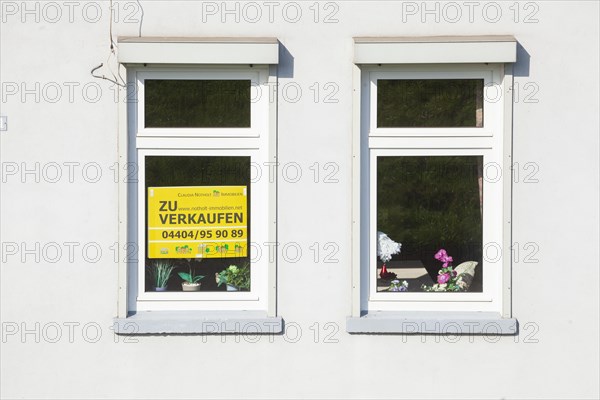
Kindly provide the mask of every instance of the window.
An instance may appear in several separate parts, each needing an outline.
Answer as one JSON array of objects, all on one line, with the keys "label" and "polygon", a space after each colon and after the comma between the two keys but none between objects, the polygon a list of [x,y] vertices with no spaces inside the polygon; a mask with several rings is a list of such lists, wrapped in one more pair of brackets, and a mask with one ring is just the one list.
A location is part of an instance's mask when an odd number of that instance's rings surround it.
[{"label": "window", "polygon": [[[269,89],[276,82],[275,69],[268,65],[251,62],[245,65],[190,65],[132,64],[127,69],[129,102],[127,106],[128,134],[128,162],[137,168],[137,180],[127,183],[127,243],[135,243],[138,255],[126,265],[125,305],[116,319],[118,333],[202,333],[235,332],[272,333],[281,330],[281,318],[275,315],[275,260],[262,256],[262,244],[275,242],[275,183],[261,177],[260,168],[275,158],[275,103],[268,98]],[[202,44],[206,57],[220,57],[226,47],[205,47],[206,43],[186,42],[193,47]],[[159,38],[157,52],[173,43],[161,43]],[[258,50],[258,60],[271,61]],[[144,47],[140,58],[148,56]],[[194,49],[185,45],[186,52]]]},{"label": "window", "polygon": [[211,80],[205,79],[146,79],[144,87],[144,127],[149,128],[247,128],[251,127],[250,113],[251,109],[251,79],[215,79]]},{"label": "window", "polygon": [[[502,127],[497,116],[502,113],[502,104],[497,101],[499,87],[500,69],[491,67],[455,67],[433,68],[424,66],[420,68],[382,68],[366,69],[364,78],[370,90],[364,94],[370,112],[366,115],[368,144],[365,152],[369,161],[369,252],[370,256],[368,309],[390,310],[398,308],[397,302],[403,302],[401,309],[457,309],[463,311],[489,311],[500,308],[496,303],[501,277],[488,258],[483,259],[483,243],[502,243],[502,196],[501,183],[483,179],[483,173],[491,165],[502,165]],[[455,268],[466,261],[476,263],[475,269],[455,278],[453,267],[438,283],[438,273],[444,265],[434,257],[442,248],[452,260]],[[401,243],[400,254],[389,254],[390,260],[380,251],[391,241]],[[462,291],[449,291],[460,286],[452,284],[460,279]]]},{"label": "window", "polygon": [[377,79],[376,85],[377,95],[377,128],[436,127],[483,127],[483,79]]},{"label": "window", "polygon": [[[373,149],[372,153],[376,177],[373,183],[372,195],[377,198],[372,208],[374,229],[392,239],[400,241],[402,245],[400,254],[391,255],[391,260],[386,263],[389,277],[384,277],[381,271],[383,263],[375,250],[375,262],[377,266],[377,292],[388,292],[391,282],[396,279],[410,283],[406,288],[406,292],[423,292],[422,285],[432,286],[443,264],[434,258],[439,248],[446,250],[447,257],[452,257],[455,267],[462,261],[473,261],[482,267],[483,235],[483,204],[482,175],[483,155],[413,155],[401,156],[382,153]],[[482,292],[484,269],[475,267],[474,274],[469,274],[461,288],[470,293]],[[380,240],[377,235],[373,245],[378,246]],[[401,268],[410,263],[413,268]],[[448,283],[438,289],[448,289]],[[415,273],[420,273],[419,279],[414,278]],[[395,292],[399,297],[405,294]],[[416,265],[422,266],[419,271]]]},{"label": "window", "polygon": [[[452,322],[468,333],[474,324],[500,323],[502,333],[513,333],[517,323],[510,318],[510,260],[506,253],[510,213],[510,184],[502,174],[510,157],[510,104],[512,75],[505,64],[463,63],[413,63],[414,57],[398,50],[407,43],[400,41],[390,48],[388,40],[386,50],[396,50],[400,63],[381,64],[367,63],[356,68],[356,85],[360,85],[360,114],[355,127],[354,208],[354,286],[353,315],[348,320],[348,332],[438,332],[444,328],[439,321]],[[354,48],[360,56],[376,60],[376,51],[365,57],[370,44],[357,41]],[[458,59],[464,53],[457,47]],[[432,42],[423,45],[429,49]]]},{"label": "window", "polygon": [[[250,258],[250,242],[256,238],[265,237],[259,226],[252,223],[252,219],[264,220],[265,210],[259,206],[264,203],[260,185],[253,185],[251,179],[251,162],[256,163],[258,158],[244,152],[224,151],[210,155],[193,151],[158,151],[146,149],[137,151],[143,179],[138,182],[140,203],[138,218],[139,223],[138,234],[140,246],[140,257],[138,263],[138,285],[137,308],[155,309],[160,301],[180,300],[175,307],[212,308],[219,306],[214,300],[225,300],[229,304],[234,300],[256,300],[267,297],[259,293],[264,286],[264,271],[268,268],[260,261]],[[231,277],[232,282],[217,282],[216,275],[228,269],[231,265],[235,265],[237,274]],[[180,274],[192,274],[199,285],[188,286]],[[170,278],[160,277],[158,268],[164,266],[172,272]],[[265,306],[256,301],[257,305],[243,304],[245,309]],[[192,301],[204,299],[213,300],[209,303]],[[182,300],[190,300],[190,305],[184,305]],[[152,301],[149,306],[145,300]]]},{"label": "window", "polygon": [[[129,307],[136,310],[227,309],[265,309],[268,265],[265,260],[252,257],[251,243],[268,242],[268,232],[264,230],[269,211],[265,198],[269,190],[267,180],[252,179],[252,169],[267,162],[266,147],[268,115],[260,115],[260,102],[268,98],[255,94],[267,80],[266,70],[258,68],[221,71],[206,69],[179,71],[145,68],[134,72],[139,95],[137,104],[138,118],[136,148],[139,179],[137,185],[137,241],[139,248],[137,267],[137,295]],[[227,286],[225,280],[228,270],[233,264],[239,287]],[[242,147],[238,136],[253,136]],[[211,143],[218,144],[218,148],[207,148]]]},{"label": "window", "polygon": [[142,70],[137,73],[138,93],[137,115],[138,119],[138,136],[159,137],[183,136],[188,137],[260,137],[260,133],[265,131],[265,116],[268,111],[268,101],[263,105],[268,90],[259,81],[259,67],[243,69],[227,67],[222,69],[186,70],[177,71],[167,70]]}]

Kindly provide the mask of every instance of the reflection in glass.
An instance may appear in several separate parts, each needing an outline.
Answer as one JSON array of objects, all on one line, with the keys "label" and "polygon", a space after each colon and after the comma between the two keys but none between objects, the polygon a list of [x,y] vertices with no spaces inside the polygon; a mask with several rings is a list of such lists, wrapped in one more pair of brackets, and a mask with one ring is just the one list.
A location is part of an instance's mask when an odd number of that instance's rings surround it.
[{"label": "reflection in glass", "polygon": [[[244,226],[231,226],[226,229],[220,229],[220,233],[227,231],[228,238],[222,235],[218,239],[225,244],[239,243],[239,235],[244,234],[245,256],[237,258],[233,248],[221,249],[219,255],[198,257],[196,249],[203,245],[202,240],[207,238],[208,229],[199,230],[194,221],[200,211],[191,210],[180,210],[172,203],[164,203],[164,209],[184,215],[189,228],[180,230],[179,226],[149,233],[148,226],[148,215],[149,199],[146,198],[146,214],[145,228],[147,244],[150,234],[155,239],[168,241],[178,239],[194,250],[188,257],[166,258],[149,257],[148,245],[145,256],[146,268],[145,291],[157,291],[158,275],[158,266],[162,266],[165,271],[173,267],[165,285],[165,291],[183,291],[184,277],[193,278],[204,276],[198,280],[201,292],[235,290],[226,284],[226,278],[236,282],[238,290],[250,290],[250,260],[247,246],[251,242],[250,235],[251,218],[250,211],[250,156],[145,156],[145,192],[149,193],[149,188],[166,188],[181,187],[185,189],[202,188],[213,196],[223,196],[212,188],[228,186],[242,187],[246,194],[245,206],[247,213],[243,222]],[[193,197],[193,209],[201,210],[209,203],[202,197]],[[234,218],[229,222],[224,216],[220,225],[240,225],[239,219]],[[228,268],[234,264],[239,270]],[[226,211],[214,211],[225,215]],[[211,239],[216,237],[214,229]],[[192,241],[190,233],[195,234]],[[201,235],[196,236],[196,229]]]},{"label": "reflection in glass", "polygon": [[476,262],[474,278],[467,291],[482,291],[482,207],[483,203],[482,156],[378,156],[377,161],[377,222],[378,240],[384,240],[383,246],[391,246],[381,234],[385,235],[394,242],[401,243],[401,253],[392,255],[387,264],[388,276],[381,276],[382,260],[377,257],[377,291],[385,291],[394,286],[392,280],[407,281],[409,291],[422,291],[421,285],[432,285],[438,282],[438,273],[445,258],[437,254],[440,249],[444,249],[447,255],[452,256],[454,268],[466,261]]},{"label": "reflection in glass", "polygon": [[145,80],[144,86],[145,94],[145,128],[245,128],[250,127],[251,122],[250,118],[251,102],[250,92],[251,84],[250,80]]},{"label": "reflection in glass", "polygon": [[483,79],[418,79],[410,80],[388,79],[378,79],[377,84],[377,128],[440,127],[483,127]]}]

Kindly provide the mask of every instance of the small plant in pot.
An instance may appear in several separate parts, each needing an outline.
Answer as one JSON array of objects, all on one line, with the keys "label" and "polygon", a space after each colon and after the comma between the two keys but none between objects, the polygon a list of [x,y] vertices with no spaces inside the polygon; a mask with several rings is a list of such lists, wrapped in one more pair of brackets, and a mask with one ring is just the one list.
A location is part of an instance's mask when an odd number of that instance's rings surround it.
[{"label": "small plant in pot", "polygon": [[153,286],[155,291],[166,291],[168,282],[172,274],[172,272],[175,267],[172,262],[165,260],[158,260],[154,262],[148,267]]},{"label": "small plant in pot", "polygon": [[191,260],[188,260],[189,272],[178,272],[178,275],[183,279],[182,286],[183,291],[199,291],[201,285],[199,281],[205,277],[202,275],[195,275],[194,267]]},{"label": "small plant in pot", "polygon": [[248,265],[238,267],[235,265],[230,265],[229,267],[216,274],[216,280],[219,286],[225,283],[227,287],[227,291],[232,291],[249,290],[250,286],[250,269]]}]

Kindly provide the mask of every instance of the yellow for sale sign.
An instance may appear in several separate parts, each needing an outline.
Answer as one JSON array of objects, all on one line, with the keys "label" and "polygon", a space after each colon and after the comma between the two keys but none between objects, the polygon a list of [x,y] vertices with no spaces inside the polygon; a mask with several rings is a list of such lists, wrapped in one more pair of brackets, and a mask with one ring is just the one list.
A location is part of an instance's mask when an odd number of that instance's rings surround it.
[{"label": "yellow for sale sign", "polygon": [[149,258],[210,258],[247,257],[248,237],[247,186],[189,186],[191,187],[149,187],[147,215],[148,223],[147,241]]}]

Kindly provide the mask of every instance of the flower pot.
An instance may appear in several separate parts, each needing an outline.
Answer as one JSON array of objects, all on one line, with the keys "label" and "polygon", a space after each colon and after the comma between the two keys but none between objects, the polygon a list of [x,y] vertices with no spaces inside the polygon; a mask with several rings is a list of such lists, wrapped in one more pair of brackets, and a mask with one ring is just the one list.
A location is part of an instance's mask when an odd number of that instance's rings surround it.
[{"label": "flower pot", "polygon": [[153,289],[157,292],[165,292],[167,289],[167,287],[156,287]]},{"label": "flower pot", "polygon": [[200,289],[201,284],[199,283],[194,283],[184,282],[183,281],[182,286],[183,291],[199,291]]},{"label": "flower pot", "polygon": [[227,291],[239,291],[239,288],[235,286],[230,284],[226,284],[226,287]]}]

